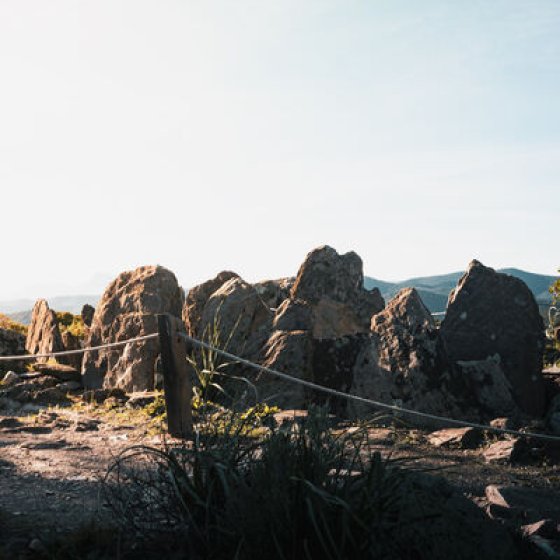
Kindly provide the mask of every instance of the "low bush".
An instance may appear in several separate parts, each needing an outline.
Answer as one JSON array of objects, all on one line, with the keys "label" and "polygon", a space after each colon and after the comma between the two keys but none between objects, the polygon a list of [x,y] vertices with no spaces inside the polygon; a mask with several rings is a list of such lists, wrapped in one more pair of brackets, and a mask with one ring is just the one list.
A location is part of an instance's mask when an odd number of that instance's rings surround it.
[{"label": "low bush", "polygon": [[79,315],[75,315],[69,312],[62,311],[60,312],[56,312],[56,317],[61,334],[68,332],[75,337],[81,340],[85,339],[85,326],[82,317]]},{"label": "low bush", "polygon": [[1,313],[0,314],[0,328],[15,331],[23,335],[27,335],[28,328],[27,326],[12,320],[11,318]]},{"label": "low bush", "polygon": [[[515,554],[504,556],[502,544],[491,546],[492,557],[478,550],[485,532],[460,515],[457,503],[449,506],[447,490],[423,482],[422,475],[399,467],[396,461],[384,459],[370,445],[367,426],[351,431],[332,431],[325,409],[314,409],[302,425],[294,424],[284,427],[272,427],[263,438],[244,437],[244,421],[252,425],[251,413],[242,422],[239,417],[225,427],[199,426],[192,445],[159,449],[143,446],[129,448],[112,465],[104,485],[104,495],[124,533],[142,535],[147,547],[159,542],[176,552],[180,558],[249,560],[255,558],[282,559],[425,559],[516,558]],[[479,523],[490,523],[474,505],[469,503]]]}]

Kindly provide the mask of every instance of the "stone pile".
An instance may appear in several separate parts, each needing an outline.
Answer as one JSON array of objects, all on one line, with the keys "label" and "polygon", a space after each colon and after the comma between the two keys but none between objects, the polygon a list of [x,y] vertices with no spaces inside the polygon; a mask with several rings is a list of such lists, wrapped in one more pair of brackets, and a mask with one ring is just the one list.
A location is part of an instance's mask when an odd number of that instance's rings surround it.
[{"label": "stone pile", "polygon": [[[377,288],[371,291],[363,289],[362,261],[354,252],[341,255],[326,245],[309,253],[294,280],[265,281],[251,286],[234,273],[227,271],[189,291],[182,315],[188,332],[195,337],[208,339],[209,333],[219,331],[220,337],[213,339],[231,352],[293,376],[345,392],[442,416],[486,421],[499,416],[512,418],[543,415],[552,397],[546,397],[541,369],[544,335],[544,326],[532,294],[523,282],[473,261],[450,297],[447,315],[440,329],[414,289],[403,289],[386,306]],[[282,407],[301,408],[313,401],[323,402],[326,397],[305,390],[299,386],[260,373],[255,379],[260,397]],[[365,414],[366,408],[332,401],[333,410],[340,413]],[[557,405],[549,414],[551,425],[557,426]],[[252,376],[244,370],[239,374]]]}]

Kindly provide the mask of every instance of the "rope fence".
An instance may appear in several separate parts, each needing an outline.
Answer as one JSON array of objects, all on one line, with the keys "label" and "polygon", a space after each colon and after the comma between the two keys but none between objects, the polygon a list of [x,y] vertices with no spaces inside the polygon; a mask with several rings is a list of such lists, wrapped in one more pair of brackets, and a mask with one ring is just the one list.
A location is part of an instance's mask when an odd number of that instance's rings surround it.
[{"label": "rope fence", "polygon": [[[253,362],[202,341],[190,336],[183,332],[177,332],[176,334],[185,341],[200,348],[213,352],[237,363],[242,364],[254,370],[259,371],[291,383],[298,384],[307,388],[332,396],[398,414],[404,414],[456,426],[473,428],[494,433],[541,440],[552,442],[560,442],[560,436],[520,431],[456,419],[444,416],[427,413],[354,395],[308,381]],[[61,356],[80,354],[125,346],[129,344],[136,344],[159,338],[161,333],[154,333],[143,336],[132,338],[127,340],[74,350],[40,354],[33,354],[18,356],[0,356],[0,361],[14,361],[29,360],[41,358],[55,358]]]},{"label": "rope fence", "polygon": [[551,435],[519,431],[466,421],[451,418],[427,413],[381,402],[351,394],[317,384],[303,379],[297,378],[282,372],[257,364],[201,341],[184,333],[178,333],[183,339],[196,346],[211,351],[228,359],[289,382],[298,384],[303,386],[329,395],[397,413],[408,414],[421,418],[463,427],[469,427],[497,433],[544,440],[549,441],[560,442],[560,437]]},{"label": "rope fence", "polygon": [[64,356],[82,354],[101,350],[109,348],[116,348],[124,346],[128,344],[144,342],[159,337],[158,333],[151,334],[122,341],[111,343],[107,343],[102,345],[79,349],[39,354],[18,355],[6,356],[0,356],[0,361],[20,361],[33,360],[41,358],[54,358]]}]

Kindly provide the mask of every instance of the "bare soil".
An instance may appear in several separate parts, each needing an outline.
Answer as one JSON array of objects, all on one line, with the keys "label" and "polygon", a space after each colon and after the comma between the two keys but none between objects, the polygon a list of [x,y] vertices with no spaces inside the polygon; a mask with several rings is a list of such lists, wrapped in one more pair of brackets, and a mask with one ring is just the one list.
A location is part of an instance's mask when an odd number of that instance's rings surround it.
[{"label": "bare soil", "polygon": [[[62,535],[92,522],[111,522],[111,512],[103,500],[102,482],[109,466],[122,451],[136,444],[159,446],[173,441],[166,437],[162,427],[154,423],[144,410],[129,410],[124,407],[109,409],[101,405],[80,405],[68,408],[53,407],[31,416],[0,416],[0,558],[10,559],[44,557],[43,542],[53,538],[53,533]],[[525,466],[487,464],[482,455],[483,447],[474,450],[450,449],[430,445],[426,438],[427,433],[419,430],[398,430],[390,428],[378,428],[371,431],[377,449],[385,456],[404,461],[411,468],[432,469],[450,481],[481,506],[486,506],[485,489],[490,484],[538,489],[548,498],[556,496],[560,505],[560,466],[537,464]]]}]

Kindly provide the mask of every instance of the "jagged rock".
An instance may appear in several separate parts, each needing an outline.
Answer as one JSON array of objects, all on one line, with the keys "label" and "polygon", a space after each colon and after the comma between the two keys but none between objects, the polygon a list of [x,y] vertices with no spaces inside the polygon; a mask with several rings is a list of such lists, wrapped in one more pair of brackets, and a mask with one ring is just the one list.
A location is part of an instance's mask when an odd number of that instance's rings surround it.
[{"label": "jagged rock", "polygon": [[[369,380],[377,370],[375,363],[370,355],[372,343],[370,329],[371,316],[383,308],[384,302],[378,290],[367,291],[363,287],[362,260],[354,253],[340,255],[331,247],[320,247],[309,254],[300,268],[289,297],[277,308],[272,325],[273,332],[266,345],[265,365],[281,371],[337,390],[350,391],[353,383],[357,383],[360,387],[371,386]],[[267,390],[267,394],[276,394],[276,399],[272,403],[292,408],[300,408],[307,402],[325,402],[324,394],[291,387],[289,383],[276,380],[272,384],[274,391]],[[334,410],[340,412],[344,409],[355,411],[360,407],[349,407],[336,399],[329,399]],[[365,374],[367,369],[372,375]]]},{"label": "jagged rock", "polygon": [[436,325],[429,311],[423,303],[417,291],[413,288],[404,288],[394,297],[383,311],[373,316],[371,323],[371,330],[379,336],[380,348],[380,365],[405,378],[417,371],[421,371],[432,380],[432,385],[439,385],[438,379],[448,365]]},{"label": "jagged rock", "polygon": [[518,279],[495,271],[473,260],[455,290],[450,294],[446,316],[441,325],[441,332],[450,358],[454,361],[484,360],[491,356],[499,355],[501,367],[511,386],[516,403],[526,413],[538,416],[544,414],[545,400],[544,384],[541,372],[544,343],[544,324],[533,295],[525,283]]},{"label": "jagged rock", "polygon": [[[43,354],[57,352],[64,350],[64,347],[55,312],[50,309],[46,300],[40,298],[35,304],[32,313],[31,323],[29,327],[26,342],[26,350],[31,354]],[[37,361],[41,364],[47,362],[49,358],[39,358]]]},{"label": "jagged rock", "polygon": [[[237,355],[254,360],[261,360],[264,354],[264,346],[271,332],[273,315],[269,308],[265,305],[253,286],[238,277],[233,277],[211,294],[204,307],[198,329],[199,333],[205,333],[213,339],[213,343]],[[217,339],[213,338],[215,334],[219,335]]]},{"label": "jagged rock", "polygon": [[[146,266],[122,273],[108,286],[95,312],[86,346],[97,346],[107,343],[116,342],[157,332],[157,313],[167,313],[180,318],[182,309],[182,292],[173,273],[160,266]],[[139,343],[129,344],[121,348],[103,350],[85,355],[82,366],[83,385],[90,388],[112,388],[116,387],[129,391],[153,390],[154,384],[154,367],[159,351],[159,343],[156,338]]]},{"label": "jagged rock", "polygon": [[[455,417],[463,417],[462,405],[464,389],[463,379],[450,367],[438,330],[429,311],[414,288],[405,288],[394,297],[383,311],[375,315],[371,321],[371,329],[378,336],[379,367],[390,373],[392,386],[390,393],[407,408],[431,414]],[[428,421],[421,421],[417,418],[409,417],[414,423],[429,426],[438,426]]]},{"label": "jagged rock", "polygon": [[[0,328],[0,356],[9,356],[22,355],[26,354],[25,344],[26,338],[24,335],[18,332],[11,330]],[[25,361],[0,361],[0,371],[17,370],[23,369],[25,366]]]},{"label": "jagged rock", "polygon": [[81,312],[81,316],[84,324],[86,327],[90,327],[92,323],[95,312],[95,308],[89,304],[85,304],[82,308]]},{"label": "jagged rock", "polygon": [[254,284],[255,289],[267,307],[273,309],[277,309],[289,296],[294,282],[294,278],[285,278],[277,280],[267,280]]},{"label": "jagged rock", "polygon": [[183,318],[188,334],[199,339],[204,335],[203,331],[200,327],[203,312],[208,300],[213,293],[224,285],[228,281],[234,278],[240,278],[236,273],[229,271],[222,271],[216,277],[190,289],[186,296],[182,314]]},{"label": "jagged rock", "polygon": [[290,298],[303,300],[311,306],[313,318],[313,337],[318,338],[335,338],[369,331],[372,316],[384,308],[384,302],[378,289],[366,290],[363,286],[363,275],[362,262],[359,256],[353,251],[340,256],[332,247],[325,246],[314,250],[308,254],[305,261],[300,268],[290,294]]},{"label": "jagged rock", "polygon": [[479,446],[483,439],[483,434],[479,429],[468,427],[462,428],[451,428],[440,430],[433,432],[427,436],[429,443],[437,447],[459,447],[465,449],[474,449]]}]

